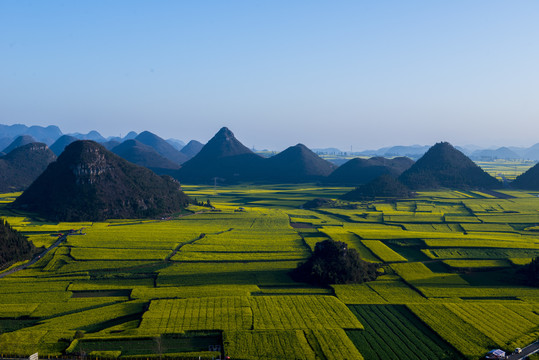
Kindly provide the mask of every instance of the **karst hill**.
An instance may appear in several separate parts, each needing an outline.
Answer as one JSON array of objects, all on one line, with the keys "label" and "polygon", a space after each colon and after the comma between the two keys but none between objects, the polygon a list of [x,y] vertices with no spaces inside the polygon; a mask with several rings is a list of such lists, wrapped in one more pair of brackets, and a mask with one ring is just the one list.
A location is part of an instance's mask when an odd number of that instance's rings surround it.
[{"label": "karst hill", "polygon": [[21,191],[25,189],[46,169],[48,165],[56,159],[55,154],[43,143],[33,142],[22,146],[16,147],[6,155],[0,157],[0,193]]},{"label": "karst hill", "polygon": [[179,211],[187,204],[188,198],[181,190],[178,182],[167,176],[161,177],[150,170],[131,163],[107,150],[95,141],[75,141],[67,147],[57,160],[51,164],[13,204],[14,208],[38,213],[43,218],[55,221],[99,221],[112,218],[139,218],[159,216]]},{"label": "karst hill", "polygon": [[260,156],[254,153],[240,142],[228,128],[222,127],[214,136],[194,157],[182,165],[176,176],[182,182],[213,182],[215,178],[225,182],[244,181],[248,181],[254,178],[260,177],[260,172],[263,168],[264,159]]},{"label": "karst hill", "polygon": [[400,175],[399,180],[413,190],[428,189],[434,189],[442,187],[466,189],[467,188],[483,188],[488,189],[501,187],[502,184],[483,170],[465,155],[447,142],[440,142],[431,147],[418,161]]},{"label": "karst hill", "polygon": [[384,174],[388,174],[397,177],[403,172],[408,169],[414,164],[413,160],[407,157],[397,157],[392,159],[381,157],[373,157],[368,159],[356,158],[349,160],[334,171],[331,174],[327,179],[326,182],[331,184],[348,185],[355,185],[364,184],[369,182]]},{"label": "karst hill", "polygon": [[137,135],[135,139],[142,143],[151,147],[158,153],[162,156],[175,163],[179,165],[187,161],[188,157],[182,153],[164,139],[148,131],[145,131]]},{"label": "karst hill", "polygon": [[181,181],[189,183],[196,182],[210,183],[216,180],[224,182],[232,182],[253,181],[267,183],[292,182],[303,182],[318,181],[327,176],[336,168],[334,164],[322,159],[302,144],[295,145],[270,158],[264,158],[256,154],[240,142],[228,128],[223,127],[192,159],[182,165],[175,177]]},{"label": "karst hill", "polygon": [[512,187],[520,189],[533,190],[539,190],[539,163],[530,168],[524,173],[518,176],[511,184]]},{"label": "karst hill", "polygon": [[153,148],[147,145],[146,145],[135,139],[127,140],[115,147],[110,151],[135,164],[146,167],[158,174],[167,174],[172,170],[178,170],[180,166],[161,155]]},{"label": "karst hill", "polygon": [[199,153],[200,151],[204,146],[205,145],[196,140],[191,140],[179,151],[184,154],[190,159]]},{"label": "karst hill", "polygon": [[265,177],[267,181],[276,182],[303,182],[318,181],[331,174],[337,166],[321,158],[309,149],[303,143],[292,146],[272,157],[264,160],[265,164]]}]

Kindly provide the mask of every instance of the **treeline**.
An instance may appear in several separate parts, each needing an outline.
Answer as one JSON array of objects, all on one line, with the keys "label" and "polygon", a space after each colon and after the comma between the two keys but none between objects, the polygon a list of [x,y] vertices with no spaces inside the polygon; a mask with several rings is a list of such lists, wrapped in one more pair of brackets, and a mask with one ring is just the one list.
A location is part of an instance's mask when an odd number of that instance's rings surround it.
[{"label": "treeline", "polygon": [[28,241],[26,237],[15,230],[10,226],[8,222],[3,219],[0,219],[0,268],[1,268],[8,264],[29,258],[35,249],[34,245]]},{"label": "treeline", "polygon": [[520,270],[521,274],[523,274],[524,275],[526,284],[530,286],[539,287],[539,257],[535,257],[530,264],[529,264],[525,266]]}]

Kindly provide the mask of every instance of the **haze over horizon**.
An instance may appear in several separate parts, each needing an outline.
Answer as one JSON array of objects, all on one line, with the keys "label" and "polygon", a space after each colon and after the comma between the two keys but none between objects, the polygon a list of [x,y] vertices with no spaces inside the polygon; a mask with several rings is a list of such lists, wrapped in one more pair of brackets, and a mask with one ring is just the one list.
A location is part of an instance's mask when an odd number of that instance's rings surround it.
[{"label": "haze over horizon", "polygon": [[187,2],[165,1],[25,1],[5,0],[0,2],[0,124],[58,125],[64,133],[98,131],[107,137],[148,130],[164,138],[207,141],[223,126],[228,126],[247,147],[279,149],[301,142],[310,147],[338,147],[346,151],[397,145],[430,145],[443,140],[457,145],[500,146],[531,146],[539,141],[538,67],[539,3],[535,1],[485,1],[440,3],[424,1],[388,2],[345,1],[334,3],[320,1],[268,2],[226,1]]}]

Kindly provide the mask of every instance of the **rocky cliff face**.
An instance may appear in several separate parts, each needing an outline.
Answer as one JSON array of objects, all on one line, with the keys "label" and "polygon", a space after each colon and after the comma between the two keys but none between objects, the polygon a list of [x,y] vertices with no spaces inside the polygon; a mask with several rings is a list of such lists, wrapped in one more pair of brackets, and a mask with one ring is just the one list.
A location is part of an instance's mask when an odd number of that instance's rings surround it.
[{"label": "rocky cliff face", "polygon": [[106,161],[105,155],[98,147],[93,148],[90,147],[82,149],[83,153],[81,155],[81,160],[70,167],[75,177],[75,182],[78,184],[94,184],[104,177],[101,176],[108,171],[112,171],[112,167]]}]

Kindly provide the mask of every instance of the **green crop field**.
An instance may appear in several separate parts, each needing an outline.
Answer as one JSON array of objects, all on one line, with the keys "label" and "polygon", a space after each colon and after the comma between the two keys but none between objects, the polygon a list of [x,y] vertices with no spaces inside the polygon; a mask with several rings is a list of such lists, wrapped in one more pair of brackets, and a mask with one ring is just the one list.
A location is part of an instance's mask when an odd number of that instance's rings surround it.
[{"label": "green crop field", "polygon": [[[165,220],[113,220],[97,223],[45,223],[29,214],[11,211],[8,206],[20,193],[0,194],[0,215],[38,246],[50,247],[61,233],[76,230],[67,240],[27,268],[0,278],[0,355],[27,356],[37,351],[43,357],[86,354],[91,358],[143,357],[216,358],[219,352],[234,359],[480,359],[489,349],[500,348],[509,351],[535,341],[539,335],[539,289],[527,286],[518,270],[539,255],[539,199],[536,194],[506,189],[498,193],[450,190],[419,192],[417,198],[400,201],[367,201],[311,210],[301,208],[302,203],[317,197],[335,198],[351,189],[342,187],[322,187],[316,184],[272,185],[245,184],[226,187],[185,186],[184,191],[201,201],[210,200],[215,209],[193,206],[190,214]],[[344,242],[365,260],[381,264],[378,280],[361,284],[343,284],[324,287],[294,281],[289,274],[298,264],[307,260],[318,242],[328,239]],[[509,176],[515,164],[497,162],[488,164],[489,170]],[[531,164],[519,164],[518,170]]]}]

